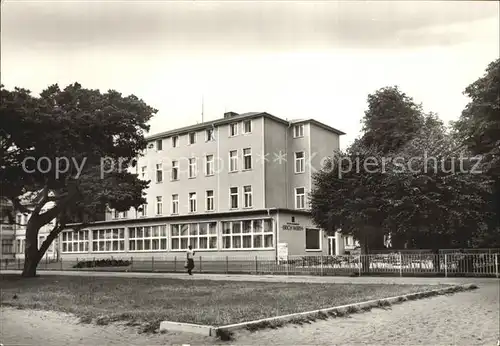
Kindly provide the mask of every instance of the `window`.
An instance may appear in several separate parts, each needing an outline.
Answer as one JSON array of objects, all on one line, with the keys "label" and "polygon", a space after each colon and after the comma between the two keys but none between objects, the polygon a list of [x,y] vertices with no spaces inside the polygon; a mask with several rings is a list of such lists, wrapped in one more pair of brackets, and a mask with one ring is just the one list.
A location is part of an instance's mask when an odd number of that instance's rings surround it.
[{"label": "window", "polygon": [[174,136],[173,138],[172,136],[172,147],[174,148],[178,146],[178,142],[179,138],[178,136]]},{"label": "window", "polygon": [[93,230],[92,247],[92,251],[95,252],[125,251],[125,228],[116,228],[114,229],[107,229]]},{"label": "window", "polygon": [[273,248],[274,244],[272,222],[270,219],[259,219],[257,220],[249,220],[226,222],[222,222],[222,245],[224,249],[252,249]]},{"label": "window", "polygon": [[208,223],[177,224],[171,224],[171,250],[186,250],[190,244],[195,249],[217,249],[217,222],[212,222]]},{"label": "window", "polygon": [[19,238],[15,241],[17,242],[17,247],[16,251],[21,254],[25,252],[25,239],[23,238]]},{"label": "window", "polygon": [[195,178],[196,176],[196,158],[190,158],[189,161],[189,168],[188,172],[189,178]]},{"label": "window", "polygon": [[231,150],[229,154],[230,158],[230,172],[234,172],[237,171],[238,167],[238,159],[237,150],[233,150],[232,152]]},{"label": "window", "polygon": [[171,180],[173,180],[174,181],[179,179],[179,165],[178,161],[172,161],[172,167],[171,176]]},{"label": "window", "polygon": [[161,151],[162,149],[162,140],[160,139],[161,140],[157,140],[156,143],[156,147],[157,151]]},{"label": "window", "polygon": [[114,210],[114,218],[116,219],[120,218],[120,212],[118,210]]},{"label": "window", "polygon": [[243,133],[248,133],[252,132],[252,120],[247,120],[243,122]]},{"label": "window", "polygon": [[[2,239],[1,247],[2,254],[13,254],[14,252],[14,241],[11,239]],[[53,251],[51,250],[49,249],[49,251]]]},{"label": "window", "polygon": [[207,190],[206,193],[206,210],[209,211],[213,211],[214,209],[214,191],[212,190]]},{"label": "window", "polygon": [[171,208],[172,214],[178,214],[179,212],[179,198],[178,194],[173,194],[172,197],[172,210]]},{"label": "window", "polygon": [[296,152],[295,155],[295,173],[304,173],[305,169],[305,159],[304,152]]},{"label": "window", "polygon": [[163,181],[163,177],[162,164],[156,164],[156,179],[157,183],[161,183]]},{"label": "window", "polygon": [[147,204],[145,204],[140,207],[139,206],[138,214],[140,217],[144,217],[147,216]]},{"label": "window", "polygon": [[167,250],[167,232],[166,225],[154,225],[156,226],[134,227],[129,228],[129,251],[163,251]]},{"label": "window", "polygon": [[233,123],[229,125],[230,136],[233,137],[233,136],[237,136],[238,134],[238,123]]},{"label": "window", "polygon": [[142,166],[141,169],[141,179],[145,180],[146,178],[146,174],[147,166]]},{"label": "window", "polygon": [[122,212],[121,213],[121,218],[127,218],[128,214],[128,212],[126,211]]},{"label": "window", "polygon": [[192,192],[193,193],[189,193],[189,211],[192,212],[196,212],[197,203],[196,198],[196,193]]},{"label": "window", "polygon": [[215,141],[214,129],[212,128],[206,130],[206,139],[207,143],[209,141]]},{"label": "window", "polygon": [[70,231],[62,233],[62,253],[79,252],[89,252],[89,238],[88,230],[82,230],[80,231]]},{"label": "window", "polygon": [[192,132],[188,134],[189,144],[195,144],[196,142],[196,132]]},{"label": "window", "polygon": [[250,208],[253,206],[252,201],[252,187],[250,186],[244,186],[244,207],[246,208]]},{"label": "window", "polygon": [[305,237],[306,235],[306,250],[321,250],[321,246],[320,231],[319,229],[306,228]]},{"label": "window", "polygon": [[156,199],[156,215],[161,215],[162,213],[162,196],[157,196]]},{"label": "window", "polygon": [[213,175],[214,173],[214,155],[207,155],[206,158],[206,175]]},{"label": "window", "polygon": [[238,207],[238,187],[231,187],[230,190],[230,208],[233,209],[237,209]]},{"label": "window", "polygon": [[302,124],[298,125],[295,125],[293,129],[294,129],[294,134],[293,132],[294,138],[304,137],[304,125]]},{"label": "window", "polygon": [[296,209],[304,209],[305,207],[305,189],[303,188],[296,188],[295,191],[295,205]]},{"label": "window", "polygon": [[251,148],[245,148],[247,149],[243,149],[243,157],[244,169],[247,170],[251,169],[252,167],[252,161]]}]

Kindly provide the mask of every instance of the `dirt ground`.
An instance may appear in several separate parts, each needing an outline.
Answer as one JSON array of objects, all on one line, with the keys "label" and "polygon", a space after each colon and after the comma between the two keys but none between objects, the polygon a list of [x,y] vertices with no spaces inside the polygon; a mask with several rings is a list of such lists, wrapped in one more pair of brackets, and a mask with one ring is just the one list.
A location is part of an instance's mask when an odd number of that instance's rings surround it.
[{"label": "dirt ground", "polygon": [[235,341],[228,343],[221,342],[215,343],[213,339],[192,334],[173,333],[148,335],[140,334],[133,328],[118,325],[100,326],[79,324],[73,316],[54,312],[19,310],[8,308],[0,308],[0,343],[6,346],[23,345],[196,345],[230,344],[235,345],[430,345],[496,345],[500,334],[500,296],[499,281],[480,282],[478,290],[457,293],[449,296],[441,296],[398,304],[387,310],[375,309],[370,312],[352,315],[348,318],[329,319],[301,326],[292,325],[273,330],[262,330],[254,333],[244,332],[239,333]]}]

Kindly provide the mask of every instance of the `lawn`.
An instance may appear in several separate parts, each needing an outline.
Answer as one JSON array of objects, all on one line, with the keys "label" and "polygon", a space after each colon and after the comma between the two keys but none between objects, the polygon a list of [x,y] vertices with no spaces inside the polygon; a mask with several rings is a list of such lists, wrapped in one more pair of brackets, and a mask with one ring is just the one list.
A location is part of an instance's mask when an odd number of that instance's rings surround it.
[{"label": "lawn", "polygon": [[72,313],[81,318],[82,322],[94,322],[100,324],[118,321],[156,326],[161,320],[166,320],[218,326],[297,312],[301,312],[352,303],[438,288],[438,286],[410,285],[286,283],[214,281],[208,280],[187,280],[163,278],[130,278],[45,275],[36,278],[24,279],[16,275],[0,275],[1,305],[29,309],[51,310]]}]

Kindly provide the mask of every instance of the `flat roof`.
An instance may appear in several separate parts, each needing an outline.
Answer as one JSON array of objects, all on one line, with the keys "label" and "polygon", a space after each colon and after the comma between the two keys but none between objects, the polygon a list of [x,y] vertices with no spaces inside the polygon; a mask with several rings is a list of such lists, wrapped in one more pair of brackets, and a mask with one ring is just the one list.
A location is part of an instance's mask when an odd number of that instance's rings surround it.
[{"label": "flat roof", "polygon": [[184,134],[194,131],[201,130],[213,126],[213,127],[247,119],[262,117],[268,118],[286,125],[290,124],[305,123],[311,123],[333,133],[340,135],[345,135],[345,133],[330,126],[313,119],[308,119],[292,121],[288,121],[265,112],[249,112],[232,116],[192,125],[158,133],[145,137],[149,141]]}]

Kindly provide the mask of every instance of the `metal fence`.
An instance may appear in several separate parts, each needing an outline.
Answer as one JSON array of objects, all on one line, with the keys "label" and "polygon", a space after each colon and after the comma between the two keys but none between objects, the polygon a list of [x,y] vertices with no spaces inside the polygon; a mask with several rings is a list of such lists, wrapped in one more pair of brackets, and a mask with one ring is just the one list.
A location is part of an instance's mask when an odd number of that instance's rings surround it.
[{"label": "metal fence", "polygon": [[[326,256],[290,256],[285,260],[253,257],[237,258],[226,256],[212,257],[195,256],[195,273],[227,273],[301,275],[318,275],[361,276],[372,275],[395,276],[442,276],[446,277],[457,276],[499,277],[499,269],[500,253],[448,253],[440,254],[418,253],[395,253],[389,254]],[[105,264],[94,258],[80,258],[73,260],[62,259],[57,261],[48,259],[41,260],[38,270],[116,271],[153,272],[184,272],[185,255],[172,258],[144,258],[124,257],[107,259]],[[5,260],[1,269],[22,269],[24,264],[23,260]]]}]

